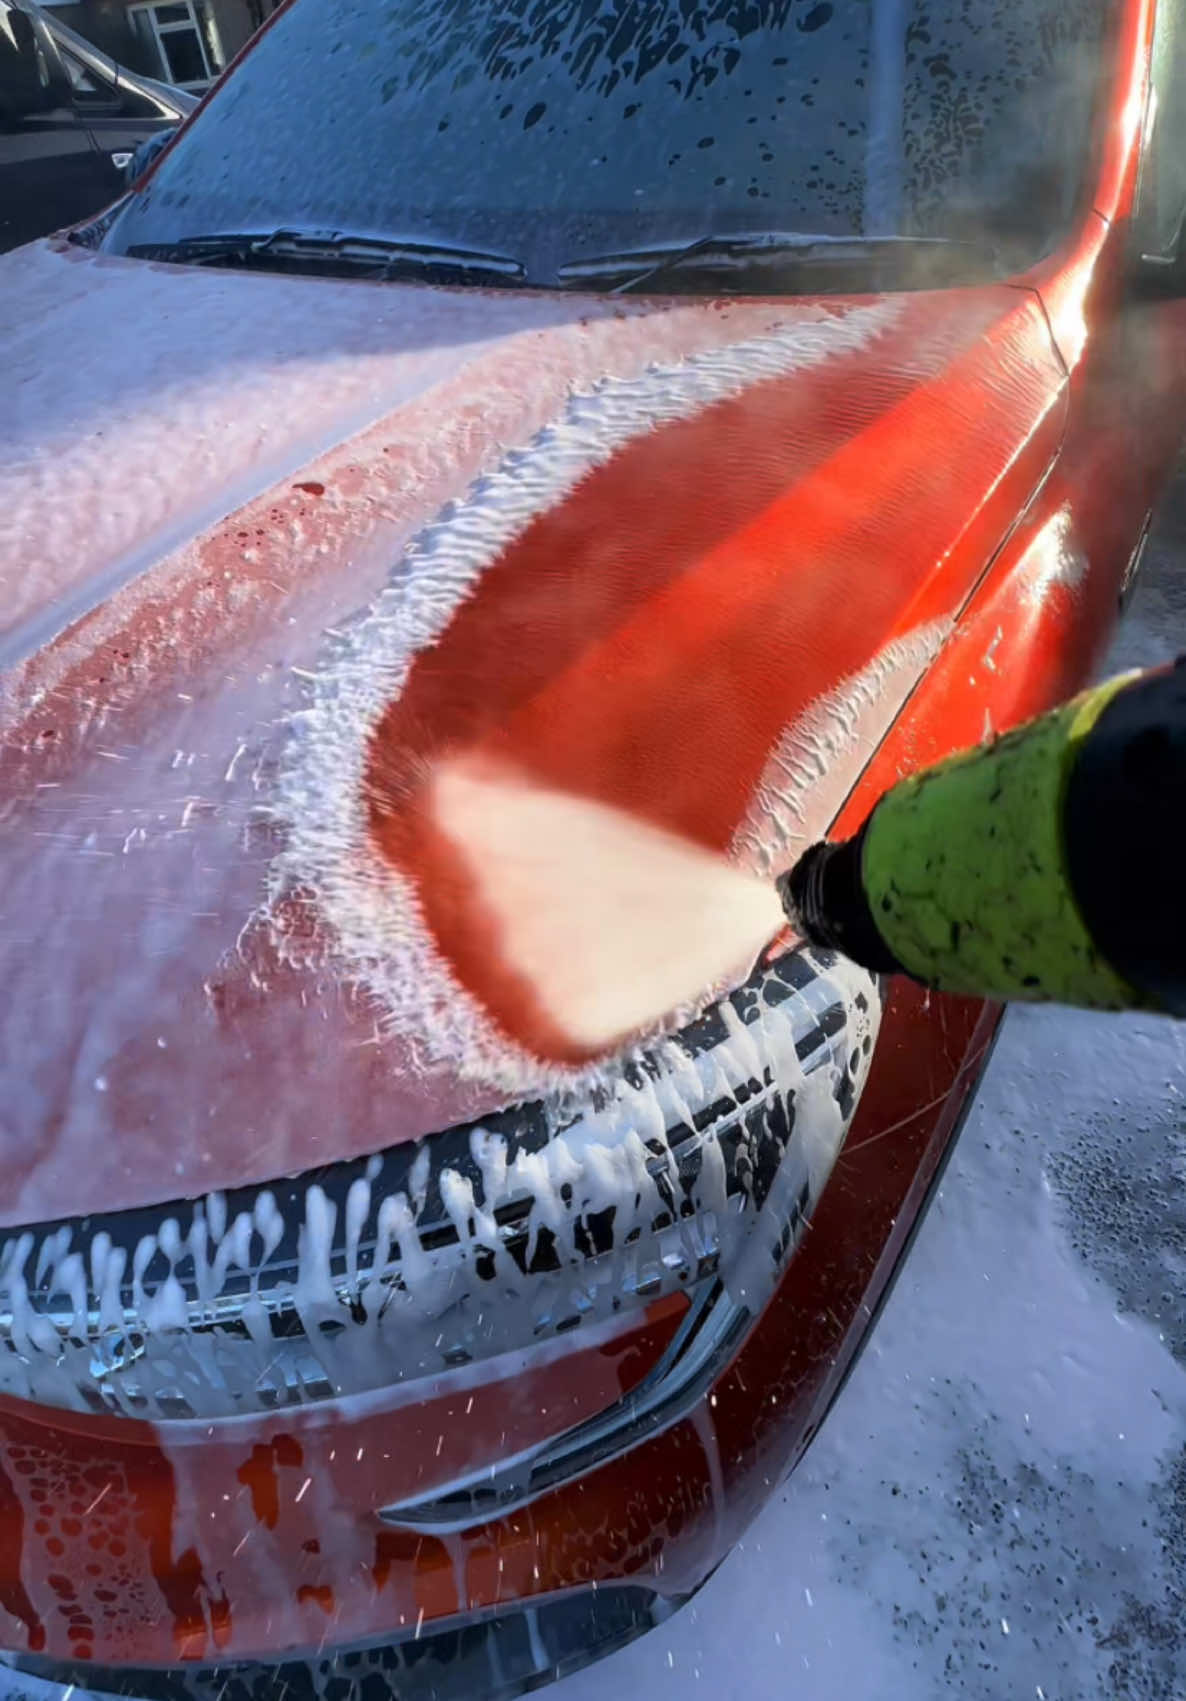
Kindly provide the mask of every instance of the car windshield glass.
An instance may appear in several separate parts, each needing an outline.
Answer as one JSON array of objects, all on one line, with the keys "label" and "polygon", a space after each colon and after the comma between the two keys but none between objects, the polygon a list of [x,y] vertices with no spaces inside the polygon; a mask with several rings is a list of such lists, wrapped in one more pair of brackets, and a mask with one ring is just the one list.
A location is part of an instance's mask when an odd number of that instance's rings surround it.
[{"label": "car windshield glass", "polygon": [[[770,229],[825,238],[940,237],[973,242],[1019,265],[1048,250],[1072,211],[1086,165],[1108,0],[795,0],[347,0],[297,0],[280,14],[109,230],[103,246],[115,252],[178,244],[196,233],[313,229],[506,254],[522,264],[524,283],[555,286],[560,268],[602,256]],[[757,267],[755,293],[778,287],[768,268]]]}]

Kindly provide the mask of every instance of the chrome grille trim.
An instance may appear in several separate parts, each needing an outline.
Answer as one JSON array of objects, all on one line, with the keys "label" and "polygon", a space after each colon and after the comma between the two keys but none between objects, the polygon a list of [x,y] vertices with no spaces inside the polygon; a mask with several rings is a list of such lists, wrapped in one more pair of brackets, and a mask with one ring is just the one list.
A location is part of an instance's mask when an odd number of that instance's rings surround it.
[{"label": "chrome grille trim", "polygon": [[[596,1416],[522,1454],[436,1487],[431,1494],[380,1507],[378,1516],[388,1524],[436,1535],[455,1534],[510,1514],[635,1447],[693,1412],[714,1380],[737,1351],[753,1316],[744,1304],[731,1297],[718,1282],[702,1289],[667,1351],[636,1389]],[[795,1201],[796,1242],[806,1219]]]}]

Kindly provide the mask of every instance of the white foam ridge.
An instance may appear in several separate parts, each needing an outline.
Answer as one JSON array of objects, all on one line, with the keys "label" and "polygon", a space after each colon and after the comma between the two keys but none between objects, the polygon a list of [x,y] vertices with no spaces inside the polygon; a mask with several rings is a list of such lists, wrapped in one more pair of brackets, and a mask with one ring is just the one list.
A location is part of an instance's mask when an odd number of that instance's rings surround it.
[{"label": "white foam ridge", "polygon": [[951,620],[936,619],[887,644],[865,667],[819,698],[783,732],[768,760],[745,817],[736,834],[733,848],[736,859],[760,875],[773,875],[790,866],[806,847],[825,833],[896,712],[939,651],[952,629]]}]

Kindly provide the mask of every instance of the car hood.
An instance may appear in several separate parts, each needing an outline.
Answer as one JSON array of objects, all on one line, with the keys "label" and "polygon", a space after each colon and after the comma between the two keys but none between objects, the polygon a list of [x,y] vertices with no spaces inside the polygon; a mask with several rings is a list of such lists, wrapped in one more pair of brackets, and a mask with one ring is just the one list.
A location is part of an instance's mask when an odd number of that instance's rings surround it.
[{"label": "car hood", "polygon": [[1035,296],[1008,286],[858,301],[640,301],[344,283],[156,266],[44,243],[5,257],[0,288],[22,307],[0,334],[9,419],[0,483],[0,974],[0,1222],[147,1203],[278,1176],[380,1148],[564,1085],[458,1020],[446,972],[368,832],[362,798],[376,747],[413,762],[449,740],[504,733],[524,764],[552,782],[605,798],[768,871],[825,827],[886,724],[938,648],[1001,535],[1049,466],[1060,432],[1066,380]]}]

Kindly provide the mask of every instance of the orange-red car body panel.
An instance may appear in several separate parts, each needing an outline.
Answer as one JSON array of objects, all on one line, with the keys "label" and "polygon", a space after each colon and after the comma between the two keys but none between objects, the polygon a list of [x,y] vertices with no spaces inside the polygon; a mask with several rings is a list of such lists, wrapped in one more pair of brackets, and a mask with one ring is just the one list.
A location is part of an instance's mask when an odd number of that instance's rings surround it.
[{"label": "orange-red car body panel", "polygon": [[[1098,665],[1135,546],[1176,452],[1186,377],[1186,311],[1176,304],[1129,304],[1119,295],[1143,114],[1152,7],[1137,0],[1122,7],[1092,197],[1066,249],[1030,277],[997,287],[904,298],[870,343],[673,424],[594,469],[565,503],[541,513],[494,561],[390,706],[370,754],[376,772],[393,785],[447,737],[487,744],[537,774],[727,849],[782,728],[920,629],[940,632],[934,651],[837,778],[838,830],[855,828],[882,790],[907,770],[1043,709],[1080,685]],[[383,1523],[377,1511],[503,1447],[509,1424],[520,1446],[599,1410],[636,1384],[667,1344],[681,1307],[663,1301],[610,1340],[574,1347],[519,1384],[495,1380],[416,1405],[383,1396],[277,1417],[160,1430],[0,1400],[0,1643],[61,1661],[111,1666],[260,1657],[346,1645],[500,1605],[636,1579],[675,1596],[711,1571],[819,1424],[900,1257],[981,1067],[1000,1012],[894,986],[867,1090],[811,1228],[736,1357],[692,1415],[530,1506],[445,1539]],[[332,568],[354,560],[364,594],[413,504],[412,484],[431,501],[440,469],[416,464],[417,406],[312,459],[300,479],[238,506],[200,533],[159,580],[89,611],[25,661],[7,700],[0,805],[41,783],[75,794],[97,767],[94,742],[55,718],[61,694],[117,702],[118,740],[151,743],[165,688],[160,667],[139,667],[171,621],[173,695],[218,692],[227,657],[253,654],[276,610],[298,605],[299,539],[314,540]],[[375,1148],[394,1122],[407,1139],[481,1103],[442,1092],[379,1119],[372,1062],[355,1043],[366,1022],[342,996],[325,1003],[318,1059],[340,1046],[324,1100],[342,1111],[327,1147],[263,1135],[273,1074],[294,1034],[300,985],[260,987],[250,949],[225,970],[205,1064],[217,1123],[233,1101],[238,1119],[206,1140],[207,1168],[183,1184],[231,1186]],[[148,1111],[195,1007],[170,991],[162,1000],[157,1053],[129,1052],[127,1079],[112,1080],[107,1110],[143,1130],[82,1178],[33,1154],[0,1158],[0,1214],[152,1203],[170,1197],[171,1171],[136,1157],[160,1135]],[[490,421],[465,412],[482,367],[536,359],[530,347],[478,355],[450,390],[454,464],[471,477],[485,451]],[[583,381],[631,335],[646,339],[649,308],[617,321],[591,302],[580,355]],[[822,303],[822,315],[859,311],[862,303]],[[388,851],[416,859],[393,827]],[[84,928],[73,973],[89,972]]]}]

